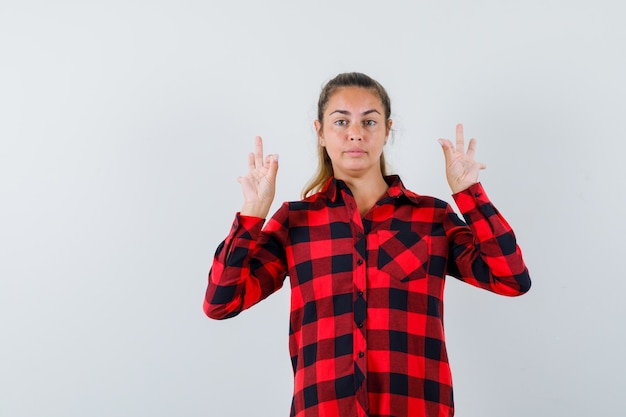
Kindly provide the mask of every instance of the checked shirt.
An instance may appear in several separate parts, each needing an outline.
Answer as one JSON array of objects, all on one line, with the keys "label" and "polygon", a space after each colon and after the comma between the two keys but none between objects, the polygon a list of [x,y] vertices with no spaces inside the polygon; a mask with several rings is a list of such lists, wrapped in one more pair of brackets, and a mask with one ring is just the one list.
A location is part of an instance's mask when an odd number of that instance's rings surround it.
[{"label": "checked shirt", "polygon": [[512,229],[491,203],[480,183],[452,196],[466,221],[461,220],[446,202],[430,197],[418,195],[404,188],[399,176],[385,177],[389,187],[387,192],[365,216],[361,217],[352,194],[344,182],[331,178],[320,192],[301,201],[284,203],[265,225],[263,219],[237,215],[229,235],[218,247],[210,273],[203,311],[210,317],[218,319],[233,317],[278,290],[288,275],[291,288],[289,349],[294,373],[294,388],[291,416],[298,417],[435,417],[454,416],[451,374],[445,344],[443,318],[443,300],[445,277],[449,275],[475,286],[507,296],[521,295],[530,289],[530,279]]}]

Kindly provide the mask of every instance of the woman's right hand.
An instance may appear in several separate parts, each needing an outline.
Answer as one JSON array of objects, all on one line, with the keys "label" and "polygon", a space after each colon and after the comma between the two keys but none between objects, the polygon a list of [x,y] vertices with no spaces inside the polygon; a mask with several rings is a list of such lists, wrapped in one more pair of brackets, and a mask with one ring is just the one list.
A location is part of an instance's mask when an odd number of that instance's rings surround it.
[{"label": "woman's right hand", "polygon": [[278,155],[269,155],[264,158],[262,138],[258,136],[255,139],[255,152],[248,155],[248,164],[249,170],[247,175],[238,178],[238,182],[241,184],[244,196],[244,204],[240,213],[243,215],[266,218],[274,198],[275,192],[275,184],[278,167]]}]

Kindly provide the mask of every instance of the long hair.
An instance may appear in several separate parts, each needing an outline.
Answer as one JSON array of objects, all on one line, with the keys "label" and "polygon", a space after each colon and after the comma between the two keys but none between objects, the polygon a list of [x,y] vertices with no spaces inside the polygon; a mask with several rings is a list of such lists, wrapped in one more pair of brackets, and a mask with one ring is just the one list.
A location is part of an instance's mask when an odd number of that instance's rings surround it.
[{"label": "long hair", "polygon": [[[320,94],[318,102],[318,120],[322,130],[324,121],[323,116],[331,96],[338,89],[344,87],[358,87],[368,89],[375,93],[381,101],[385,112],[385,123],[389,121],[391,113],[391,104],[388,94],[382,85],[370,77],[362,73],[354,72],[348,73],[341,73],[326,83]],[[334,175],[331,160],[325,148],[318,143],[317,148],[318,162],[318,166],[314,175],[304,188],[302,194],[303,198],[321,190],[328,179]],[[380,158],[380,166],[383,176],[387,174],[387,168],[383,152]]]}]

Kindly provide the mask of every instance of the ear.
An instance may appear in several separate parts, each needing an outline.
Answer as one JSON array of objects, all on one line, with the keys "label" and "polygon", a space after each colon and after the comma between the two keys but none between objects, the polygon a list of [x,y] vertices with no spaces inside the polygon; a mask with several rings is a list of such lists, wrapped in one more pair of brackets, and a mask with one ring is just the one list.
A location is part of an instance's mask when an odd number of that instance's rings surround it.
[{"label": "ear", "polygon": [[385,143],[386,145],[392,127],[393,121],[394,120],[390,119],[387,121],[386,132]]},{"label": "ear", "polygon": [[322,131],[322,125],[320,121],[319,120],[315,120],[314,122],[314,126],[317,134],[318,136],[318,141],[321,146],[325,146],[325,144]]}]

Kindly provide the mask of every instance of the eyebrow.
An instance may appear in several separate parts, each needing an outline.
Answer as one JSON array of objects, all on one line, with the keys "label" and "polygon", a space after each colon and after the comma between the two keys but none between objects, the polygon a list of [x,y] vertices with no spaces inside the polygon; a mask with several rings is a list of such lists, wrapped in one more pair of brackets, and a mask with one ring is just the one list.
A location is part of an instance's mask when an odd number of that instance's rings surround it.
[{"label": "eyebrow", "polygon": [[[346,115],[350,115],[351,114],[349,111],[345,110],[337,109],[330,113],[330,115],[335,114],[333,113],[338,113]],[[378,110],[374,109],[370,109],[362,113],[363,116],[373,113],[378,113],[380,116],[380,112]]]}]

